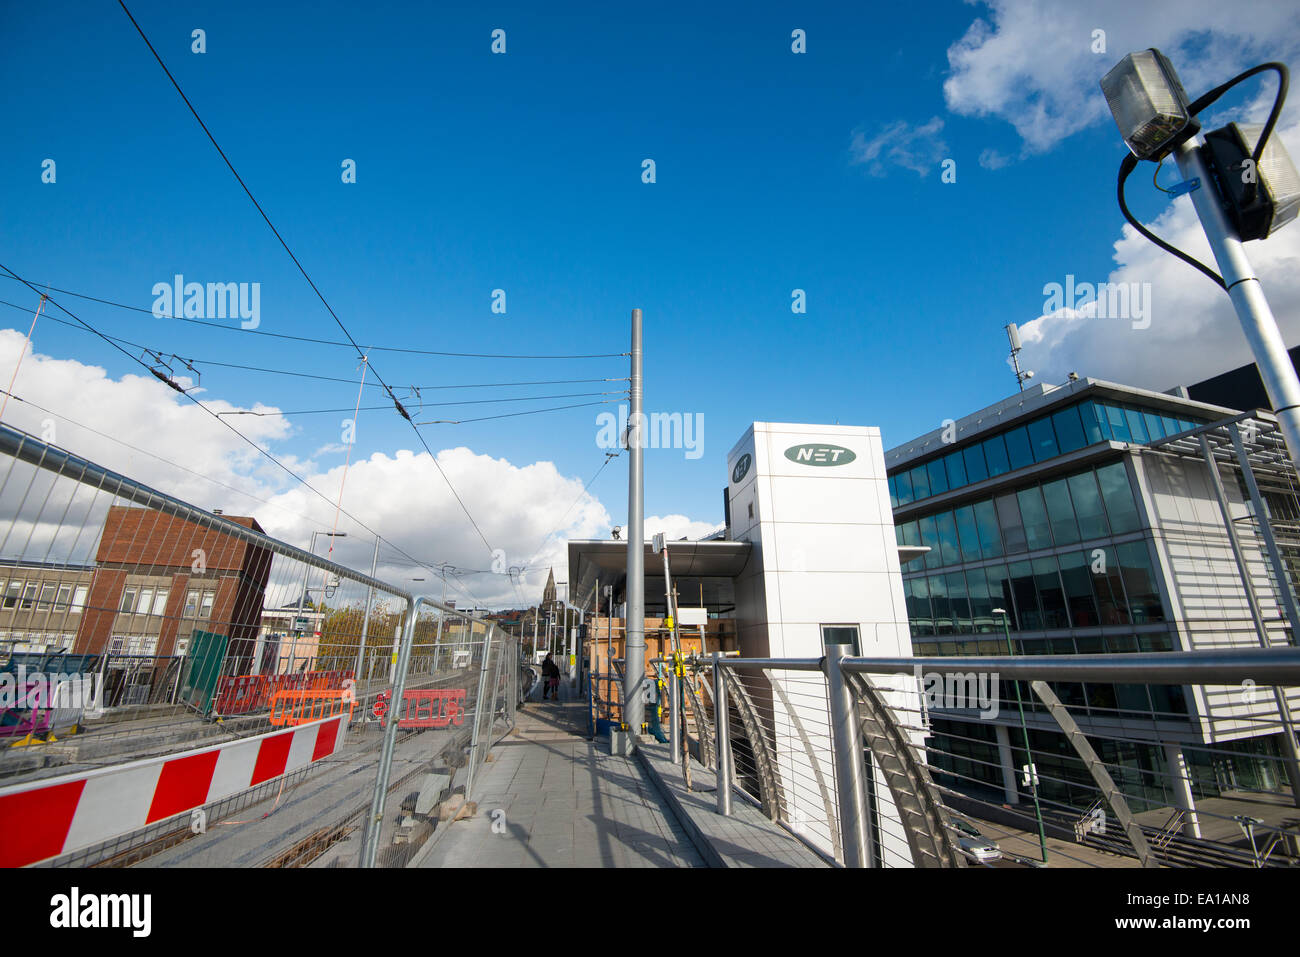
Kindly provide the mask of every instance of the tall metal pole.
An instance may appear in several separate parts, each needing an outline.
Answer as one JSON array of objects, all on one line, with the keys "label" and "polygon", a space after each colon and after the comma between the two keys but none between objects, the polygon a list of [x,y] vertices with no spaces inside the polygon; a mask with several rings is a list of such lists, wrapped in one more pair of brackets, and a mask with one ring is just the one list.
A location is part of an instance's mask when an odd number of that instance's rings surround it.
[{"label": "tall metal pole", "polygon": [[[296,653],[299,622],[302,618],[308,582],[308,573],[310,566],[304,565],[303,580],[297,611],[291,632],[292,636],[289,660],[286,670],[286,674],[292,674]],[[311,536],[309,549],[314,555],[314,544],[319,532],[313,531]]]},{"label": "tall metal pole", "polygon": [[643,456],[645,439],[644,428],[642,366],[642,312],[640,308],[631,310],[630,410],[627,431],[627,447],[629,451],[629,492],[627,542],[627,614],[625,629],[624,717],[633,741],[641,732],[645,717],[644,685],[645,677],[644,571]]},{"label": "tall metal pole", "polygon": [[[1016,698],[1026,758],[1026,772],[1029,778],[1039,837],[1042,861],[1045,866],[1048,862],[1048,856],[1044,825],[1038,791],[1038,777],[1032,753],[1019,682],[1013,682]],[[1001,608],[992,610],[996,614],[1000,611],[1004,628],[1004,635],[1008,656],[1014,656],[1015,652],[1009,632],[1009,617],[1007,611]]]},{"label": "tall metal pole", "polygon": [[[365,609],[360,639],[360,646],[358,651],[355,680],[360,682],[362,672],[373,592],[373,586],[368,584]],[[373,580],[377,569],[377,561],[381,539],[376,535],[375,547],[373,555],[370,576]]]},{"label": "tall metal pole", "polygon": [[1300,468],[1300,381],[1261,286],[1237,233],[1227,218],[1201,152],[1204,141],[1198,134],[1177,148],[1174,157],[1185,181],[1199,179],[1201,185],[1190,193],[1194,205],[1252,352],[1263,383],[1284,435],[1292,460]]}]

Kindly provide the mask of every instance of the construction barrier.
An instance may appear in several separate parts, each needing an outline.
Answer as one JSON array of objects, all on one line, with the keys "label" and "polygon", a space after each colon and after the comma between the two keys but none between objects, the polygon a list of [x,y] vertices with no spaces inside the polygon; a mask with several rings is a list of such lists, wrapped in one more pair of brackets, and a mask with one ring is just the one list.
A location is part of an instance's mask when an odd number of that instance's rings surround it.
[{"label": "construction barrier", "polygon": [[244,714],[268,708],[274,695],[282,691],[292,690],[301,691],[342,689],[345,680],[353,678],[352,670],[326,671],[272,675],[255,675],[227,676],[219,681],[214,711],[223,716]]},{"label": "construction barrier", "polygon": [[291,690],[278,692],[272,697],[269,723],[274,726],[295,726],[326,718],[339,716],[345,713],[349,723],[356,703],[355,695],[350,688],[345,690],[309,691]]},{"label": "construction barrier", "polygon": [[[403,713],[398,719],[398,726],[404,728],[445,728],[452,724],[461,725],[464,721],[466,689],[426,690],[407,690],[403,696]],[[379,695],[372,709],[372,715],[382,719],[387,712],[392,691],[385,691]]]},{"label": "construction barrier", "polygon": [[0,867],[16,867],[37,863],[91,847],[168,818],[183,815],[319,761],[343,747],[343,718],[334,717],[283,731],[272,732],[162,758],[147,759],[87,773],[74,774],[0,788]]}]

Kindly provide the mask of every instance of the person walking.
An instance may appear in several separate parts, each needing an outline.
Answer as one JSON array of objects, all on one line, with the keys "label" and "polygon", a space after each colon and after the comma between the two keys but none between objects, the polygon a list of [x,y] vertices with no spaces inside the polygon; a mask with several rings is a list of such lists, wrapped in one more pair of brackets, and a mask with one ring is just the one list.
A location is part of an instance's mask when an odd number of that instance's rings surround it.
[{"label": "person walking", "polygon": [[558,700],[558,691],[560,671],[549,652],[542,663],[543,685],[543,699],[547,700],[548,694]]}]

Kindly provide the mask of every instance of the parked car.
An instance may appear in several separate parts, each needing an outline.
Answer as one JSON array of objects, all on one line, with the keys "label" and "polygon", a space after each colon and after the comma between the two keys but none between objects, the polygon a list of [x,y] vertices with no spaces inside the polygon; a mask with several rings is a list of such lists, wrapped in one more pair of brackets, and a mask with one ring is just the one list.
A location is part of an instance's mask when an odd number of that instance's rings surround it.
[{"label": "parked car", "polygon": [[974,863],[987,864],[1002,859],[1002,853],[998,844],[985,836],[970,822],[960,818],[952,817],[952,826],[958,833],[958,843],[961,853]]}]

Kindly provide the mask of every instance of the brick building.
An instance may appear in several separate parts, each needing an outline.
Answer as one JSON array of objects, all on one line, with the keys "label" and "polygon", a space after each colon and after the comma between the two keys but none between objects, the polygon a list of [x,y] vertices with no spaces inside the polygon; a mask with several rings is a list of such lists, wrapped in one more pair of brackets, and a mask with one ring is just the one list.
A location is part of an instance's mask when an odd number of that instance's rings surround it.
[{"label": "brick building", "polygon": [[[76,633],[76,653],[186,654],[193,633],[203,631],[229,639],[227,655],[238,675],[251,660],[260,625],[263,597],[269,580],[272,552],[210,528],[148,508],[113,506],[109,511],[100,541],[89,596]],[[223,516],[228,520],[258,532],[263,531],[252,516]]]}]

